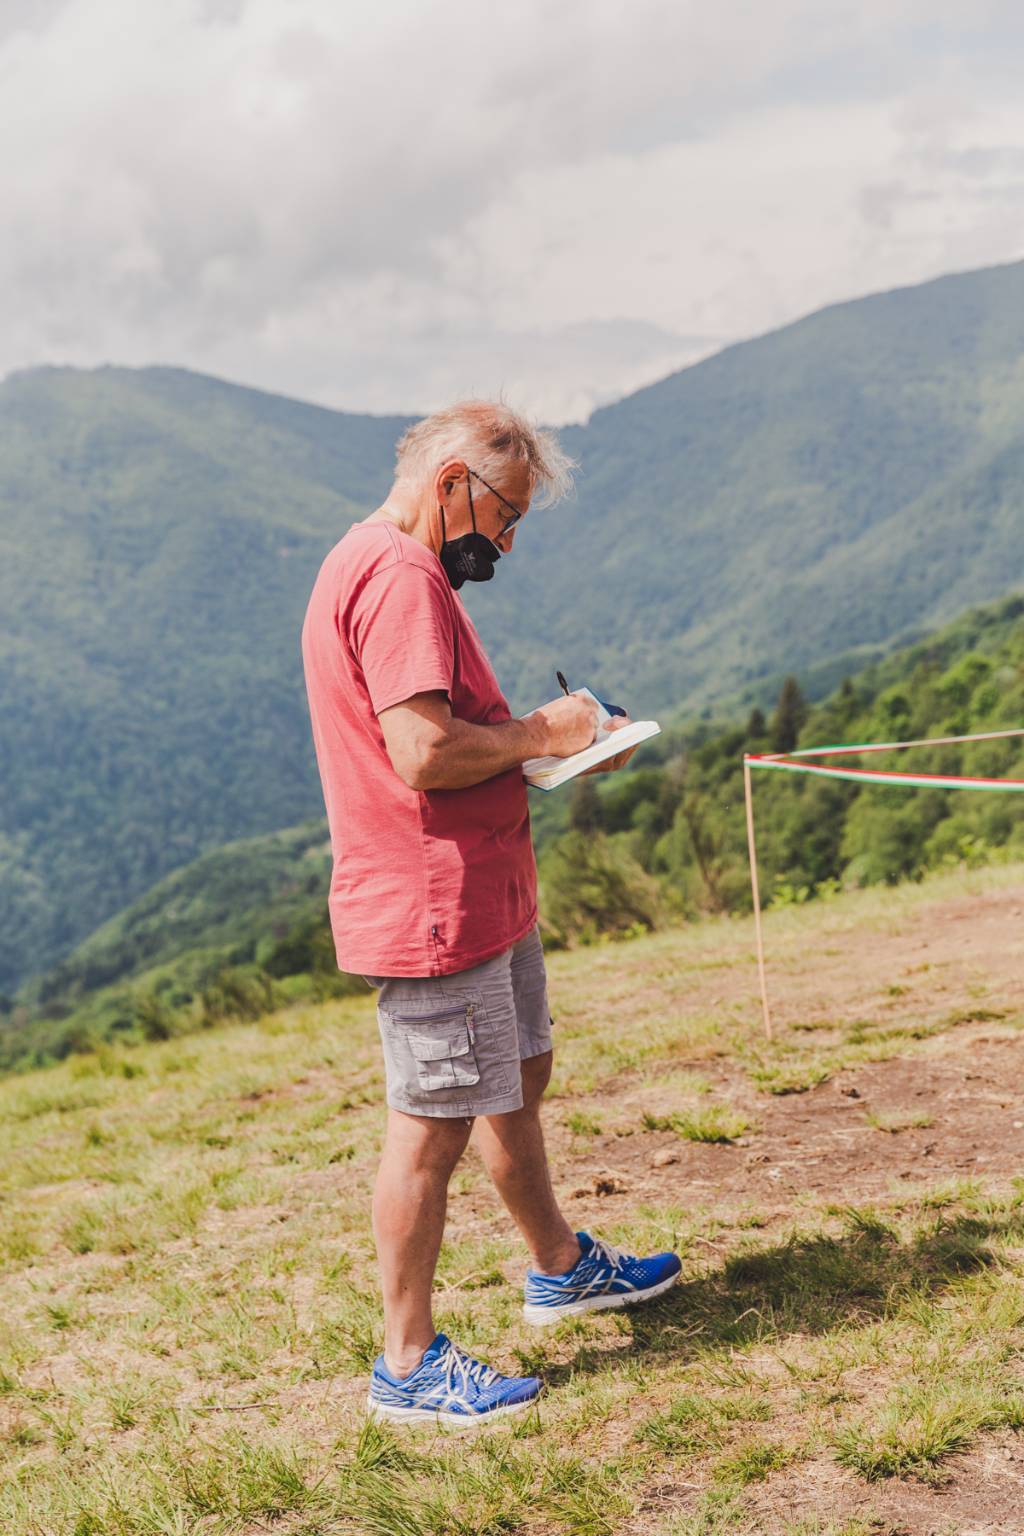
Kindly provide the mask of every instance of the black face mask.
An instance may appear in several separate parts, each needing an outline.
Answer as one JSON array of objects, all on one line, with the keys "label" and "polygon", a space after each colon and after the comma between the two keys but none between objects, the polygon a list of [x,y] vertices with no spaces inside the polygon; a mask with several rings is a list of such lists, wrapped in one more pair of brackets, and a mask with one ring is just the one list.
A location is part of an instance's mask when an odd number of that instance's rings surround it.
[{"label": "black face mask", "polygon": [[442,544],[439,557],[452,588],[458,591],[465,581],[481,582],[491,580],[494,574],[494,565],[501,556],[501,552],[491,539],[478,531],[476,527],[470,479],[466,478],[473,531],[449,541],[446,536],[444,506],[440,506],[442,526]]}]

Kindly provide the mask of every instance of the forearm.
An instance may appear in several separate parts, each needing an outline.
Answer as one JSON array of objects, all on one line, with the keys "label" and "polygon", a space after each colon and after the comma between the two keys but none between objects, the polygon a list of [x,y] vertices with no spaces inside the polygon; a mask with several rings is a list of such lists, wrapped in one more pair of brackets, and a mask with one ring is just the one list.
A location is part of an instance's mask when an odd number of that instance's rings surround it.
[{"label": "forearm", "polygon": [[545,753],[546,728],[540,720],[529,717],[484,725],[479,725],[453,717],[443,736],[433,744],[428,760],[424,763],[417,787],[421,789],[458,789],[475,785],[521,764],[527,759]]},{"label": "forearm", "polygon": [[569,756],[593,741],[596,724],[596,706],[591,699],[572,694],[540,707],[526,716],[486,725],[476,724],[453,716],[446,695],[440,691],[425,691],[379,712],[384,744],[396,773],[410,788],[420,791],[469,788],[518,766],[534,756]]}]

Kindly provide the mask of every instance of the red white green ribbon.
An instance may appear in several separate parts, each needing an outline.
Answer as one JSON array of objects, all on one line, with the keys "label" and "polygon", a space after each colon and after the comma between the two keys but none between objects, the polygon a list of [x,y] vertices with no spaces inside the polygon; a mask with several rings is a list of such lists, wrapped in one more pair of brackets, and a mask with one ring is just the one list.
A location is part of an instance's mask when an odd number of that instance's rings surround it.
[{"label": "red white green ribbon", "polygon": [[922,739],[904,742],[847,744],[802,749],[786,754],[744,754],[744,762],[752,767],[802,773],[857,782],[889,784],[915,787],[1019,792],[1024,791],[1024,779],[998,779],[986,777],[900,772],[812,765],[799,759],[899,750],[911,748],[970,743],[1024,736],[1024,727],[972,735]]}]

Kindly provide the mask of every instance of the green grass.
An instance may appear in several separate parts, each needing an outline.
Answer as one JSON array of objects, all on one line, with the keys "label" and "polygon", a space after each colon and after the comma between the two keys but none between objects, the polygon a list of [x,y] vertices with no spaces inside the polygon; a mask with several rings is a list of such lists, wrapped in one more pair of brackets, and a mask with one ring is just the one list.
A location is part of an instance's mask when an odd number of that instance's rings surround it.
[{"label": "green grass", "polygon": [[756,1440],[751,1440],[740,1444],[716,1463],[713,1474],[720,1482],[742,1486],[751,1482],[764,1480],[773,1472],[785,1466],[794,1459],[795,1451],[782,1445]]},{"label": "green grass", "polygon": [[836,1523],[831,1521],[826,1523],[815,1517],[791,1523],[787,1522],[782,1528],[782,1536],[899,1536],[898,1530],[886,1521],[881,1519],[870,1519],[866,1520],[856,1517]]},{"label": "green grass", "polygon": [[805,1060],[798,1063],[788,1063],[784,1061],[762,1062],[748,1068],[748,1075],[758,1090],[775,1095],[803,1093],[827,1080],[830,1075],[829,1069],[820,1063]]},{"label": "green grass", "polygon": [[603,1130],[603,1121],[600,1115],[578,1110],[573,1110],[566,1114],[564,1121],[565,1126],[575,1135],[582,1136],[593,1136],[601,1134]]},{"label": "green grass", "polygon": [[921,1129],[930,1127],[933,1123],[933,1116],[922,1112],[902,1112],[898,1111],[885,1113],[865,1111],[865,1122],[877,1130],[890,1134],[896,1134],[911,1129]]},{"label": "green grass", "polygon": [[658,1536],[740,1536],[751,1531],[751,1527],[744,1517],[741,1500],[734,1490],[712,1489],[700,1497],[693,1512],[687,1515],[672,1517]]},{"label": "green grass", "polygon": [[770,1419],[772,1415],[771,1403],[766,1396],[748,1390],[728,1395],[702,1395],[686,1393],[673,1400],[667,1409],[651,1417],[637,1430],[637,1439],[665,1451],[684,1453],[717,1448],[727,1436],[731,1425]]},{"label": "green grass", "polygon": [[644,1127],[649,1130],[671,1130],[685,1139],[697,1142],[727,1143],[735,1140],[750,1128],[750,1123],[743,1114],[724,1105],[709,1105],[690,1112],[676,1112],[662,1116],[647,1114],[643,1116]]},{"label": "green grass", "polygon": [[913,1474],[928,1482],[942,1477],[942,1464],[953,1454],[971,1445],[980,1430],[1021,1426],[1021,1394],[1009,1390],[1006,1372],[996,1372],[993,1378],[973,1380],[970,1374],[948,1382],[929,1370],[923,1382],[899,1388],[875,1413],[850,1423],[836,1434],[834,1444],[836,1459],[868,1479],[875,1480]]},{"label": "green grass", "polygon": [[[369,1202],[382,1131],[382,1081],[371,1001],[340,999],[176,1041],[116,1047],[0,1083],[0,1284],[0,1527],[6,1536],[358,1536],[615,1535],[628,1528],[669,1536],[857,1534],[855,1519],[816,1527],[759,1512],[776,1479],[799,1477],[801,1460],[880,1488],[892,1477],[949,1477],[959,1452],[1024,1424],[1024,1182],[937,1181],[890,1198],[728,1202],[714,1191],[713,1159],[738,1157],[719,1138],[747,1127],[743,1110],[722,1100],[725,1074],[742,1094],[748,1061],[799,1069],[805,1033],[789,1027],[783,1004],[773,1046],[761,1039],[749,923],[729,921],[551,959],[551,991],[560,1051],[548,1121],[557,1158],[587,1159],[596,1130],[646,1169],[644,1125],[699,1128],[712,1177],[698,1187],[682,1179],[601,1203],[601,1235],[643,1249],[674,1247],[685,1261],[681,1283],[651,1307],[575,1320],[541,1335],[520,1318],[523,1253],[472,1149],[454,1178],[437,1284],[438,1324],[500,1369],[539,1371],[548,1389],[529,1418],[469,1439],[393,1433],[363,1420],[366,1371],[382,1340]],[[865,943],[876,926],[920,919],[954,886],[942,881],[907,892],[867,892],[773,915],[768,925],[776,993],[819,971],[826,946]],[[936,1030],[888,1036],[885,1052],[908,1057],[954,1044],[948,990],[935,996]],[[838,1031],[815,1031],[812,1062],[838,1071],[858,1051]],[[728,1008],[710,1006],[725,971],[744,977]],[[981,892],[1000,892],[1010,880],[1004,870],[972,876]],[[1013,1041],[1014,1013],[991,1023]]]}]

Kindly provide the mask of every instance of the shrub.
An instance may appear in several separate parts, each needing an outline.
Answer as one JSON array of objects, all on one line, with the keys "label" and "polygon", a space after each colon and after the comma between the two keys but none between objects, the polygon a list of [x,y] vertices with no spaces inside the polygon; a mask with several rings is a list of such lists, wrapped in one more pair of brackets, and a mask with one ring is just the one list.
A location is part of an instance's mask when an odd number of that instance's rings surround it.
[{"label": "shrub", "polygon": [[622,937],[656,927],[661,918],[661,901],[657,883],[623,847],[604,835],[573,831],[559,839],[542,859],[540,872],[542,889],[542,925],[549,945],[561,947],[595,942],[604,935]]}]

